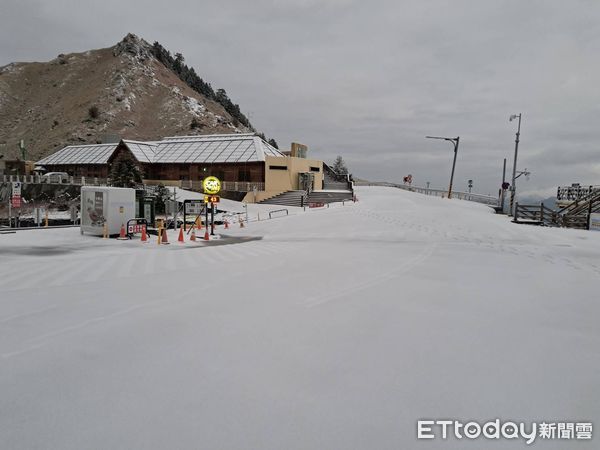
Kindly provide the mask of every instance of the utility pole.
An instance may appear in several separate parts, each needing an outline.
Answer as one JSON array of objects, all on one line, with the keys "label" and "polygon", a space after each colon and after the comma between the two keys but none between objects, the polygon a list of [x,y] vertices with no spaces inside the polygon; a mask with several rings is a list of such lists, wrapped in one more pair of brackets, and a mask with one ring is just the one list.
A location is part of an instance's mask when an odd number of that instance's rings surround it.
[{"label": "utility pole", "polygon": [[177,222],[178,208],[178,204],[176,199],[177,195],[176,192],[176,188],[174,185],[173,190],[173,204],[172,202],[173,208],[173,227],[176,232],[177,230]]},{"label": "utility pole", "polygon": [[520,137],[520,133],[522,113],[517,114],[519,115],[511,115],[508,121],[511,121],[518,118],[518,128],[516,133],[515,146],[513,167],[512,176],[512,183],[510,189],[511,190],[509,215],[514,215],[514,204],[516,192],[516,188],[515,184],[516,178],[518,149]]},{"label": "utility pole", "polygon": [[450,199],[452,196],[452,191],[453,181],[455,169],[457,154],[459,143],[460,137],[453,138],[433,136],[426,136],[426,138],[433,139],[445,140],[453,143],[454,147],[454,154],[451,175],[448,192],[448,198]]},{"label": "utility pole", "polygon": [[9,182],[10,190],[10,195],[8,195],[8,218],[9,228],[12,228],[12,182]]},{"label": "utility pole", "polygon": [[501,211],[503,214],[504,210],[505,194],[506,172],[506,165],[507,161],[504,157],[503,163],[503,167],[502,184],[501,188],[500,203]]}]

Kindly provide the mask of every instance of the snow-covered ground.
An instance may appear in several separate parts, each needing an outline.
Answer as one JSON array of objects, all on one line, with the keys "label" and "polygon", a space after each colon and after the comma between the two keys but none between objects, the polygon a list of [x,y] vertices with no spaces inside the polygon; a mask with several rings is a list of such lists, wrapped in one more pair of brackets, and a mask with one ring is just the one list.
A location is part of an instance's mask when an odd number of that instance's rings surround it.
[{"label": "snow-covered ground", "polygon": [[[233,245],[178,244],[173,233],[170,245],[101,239],[80,235],[78,229],[33,230],[0,235],[0,445],[1,449],[439,449],[525,448],[523,441],[416,440],[416,422],[423,418],[439,419],[591,422],[600,428],[600,233],[515,225],[482,205],[421,195],[391,188],[358,188],[359,203],[302,212],[295,208],[290,215],[217,232],[247,239]],[[598,436],[592,441],[536,441],[536,449],[598,449]]]}]

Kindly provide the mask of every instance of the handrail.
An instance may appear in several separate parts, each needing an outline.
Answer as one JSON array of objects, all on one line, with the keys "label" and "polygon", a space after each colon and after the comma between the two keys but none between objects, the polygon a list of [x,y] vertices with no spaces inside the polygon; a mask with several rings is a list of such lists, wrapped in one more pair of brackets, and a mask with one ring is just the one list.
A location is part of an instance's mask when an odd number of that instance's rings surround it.
[{"label": "handrail", "polygon": [[269,211],[269,219],[272,219],[272,213],[276,213],[285,211],[286,212],[286,216],[290,214],[289,213],[288,209],[284,208],[286,209],[281,209]]},{"label": "handrail", "polygon": [[547,207],[543,203],[539,205],[525,205],[516,203],[515,208],[515,212],[513,222],[519,223],[519,220],[538,222],[543,225],[548,226],[580,228],[587,228],[589,219],[589,213],[581,213],[583,212],[574,213],[570,212],[566,214],[560,214],[560,212]]},{"label": "handrail", "polygon": [[103,178],[91,177],[70,177],[67,179],[55,178],[57,179],[48,179],[38,175],[5,175],[0,175],[0,183],[20,182],[24,184],[65,185],[88,185],[103,186],[107,184],[108,180]]},{"label": "handrail", "polygon": [[586,207],[589,202],[595,203],[593,202],[600,200],[600,192],[596,191],[591,191],[589,194],[558,210],[558,213],[563,214],[568,214],[576,211],[582,207]]},{"label": "handrail", "polygon": [[[447,190],[410,186],[388,182],[373,182],[355,181],[353,185],[360,186],[380,186],[393,187],[413,192],[437,196],[447,196]],[[489,205],[498,205],[498,198],[482,194],[457,191],[453,191],[452,194],[453,198],[457,198],[463,200],[472,201]]]}]

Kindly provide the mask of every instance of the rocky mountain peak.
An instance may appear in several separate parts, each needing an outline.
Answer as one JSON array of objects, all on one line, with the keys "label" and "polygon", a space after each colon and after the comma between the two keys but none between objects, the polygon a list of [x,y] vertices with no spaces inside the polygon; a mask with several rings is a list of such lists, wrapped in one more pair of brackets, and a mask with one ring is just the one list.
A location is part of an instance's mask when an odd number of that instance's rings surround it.
[{"label": "rocky mountain peak", "polygon": [[152,57],[150,44],[132,33],[128,33],[121,41],[114,46],[113,53],[114,56],[119,56],[125,54],[132,56],[143,61]]}]

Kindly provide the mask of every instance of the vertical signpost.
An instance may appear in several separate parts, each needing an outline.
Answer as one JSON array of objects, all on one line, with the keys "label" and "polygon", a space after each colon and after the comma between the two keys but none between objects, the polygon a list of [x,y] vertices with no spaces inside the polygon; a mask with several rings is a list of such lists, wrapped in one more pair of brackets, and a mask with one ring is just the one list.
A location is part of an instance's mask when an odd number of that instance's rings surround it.
[{"label": "vertical signpost", "polygon": [[[21,182],[12,182],[11,189],[11,196],[9,202],[9,227],[11,227],[12,219],[12,208],[17,209],[21,207]],[[18,222],[19,221],[15,220],[15,227],[18,227]]]},{"label": "vertical signpost", "polygon": [[[211,214],[211,229],[210,234],[214,236],[214,213],[215,203],[218,203],[220,199],[217,195],[220,191],[221,187],[221,183],[219,179],[213,176],[209,176],[204,179],[202,185],[205,196],[206,212],[206,223],[208,228],[208,206],[210,202]],[[208,239],[208,229],[205,234],[205,239]]]},{"label": "vertical signpost", "polygon": [[200,216],[202,211],[202,200],[192,200],[188,199],[184,201],[184,231],[187,231],[186,225],[187,221],[187,215],[191,215],[196,217],[196,218]]}]

